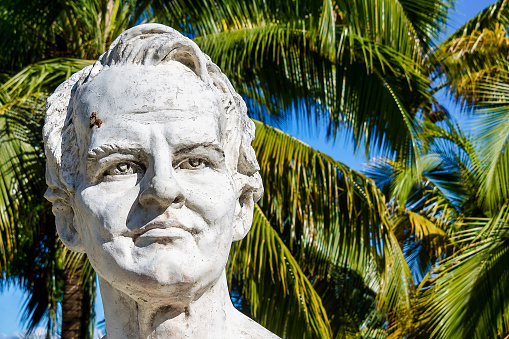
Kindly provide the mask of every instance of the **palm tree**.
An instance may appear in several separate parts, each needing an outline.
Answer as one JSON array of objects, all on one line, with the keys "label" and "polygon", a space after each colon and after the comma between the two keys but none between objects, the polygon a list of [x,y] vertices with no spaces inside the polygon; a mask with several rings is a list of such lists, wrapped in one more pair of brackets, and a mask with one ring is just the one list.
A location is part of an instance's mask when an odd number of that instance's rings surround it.
[{"label": "palm tree", "polygon": [[391,201],[398,207],[392,211],[394,218],[409,220],[401,224],[401,232],[395,231],[406,246],[408,263],[416,262],[419,268],[412,270],[420,275],[419,291],[415,295],[413,310],[415,319],[409,337],[438,338],[460,337],[477,338],[503,338],[509,335],[509,324],[505,315],[509,309],[507,256],[508,248],[507,174],[508,168],[507,152],[509,129],[507,124],[508,100],[508,64],[506,59],[508,42],[506,30],[508,14],[507,1],[499,1],[481,12],[444,42],[438,51],[440,63],[436,73],[444,82],[438,86],[449,88],[452,97],[478,116],[473,119],[473,136],[464,136],[459,126],[446,121],[434,126],[430,121],[424,122],[420,135],[421,151],[417,161],[411,166],[386,159],[373,166],[372,172],[381,188],[392,192]]},{"label": "palm tree", "polygon": [[[116,1],[84,0],[48,2],[33,0],[29,5],[44,15],[35,18],[20,9],[21,0],[0,5],[5,20],[0,23],[1,48],[10,52],[2,54],[6,70],[0,92],[2,119],[19,129],[26,130],[25,119],[34,125],[29,140],[19,140],[15,132],[6,133],[2,141],[11,152],[1,155],[6,171],[2,170],[2,268],[7,277],[21,277],[22,286],[33,293],[26,314],[42,315],[47,309],[54,313],[61,294],[65,269],[63,257],[70,257],[79,263],[79,257],[70,255],[57,244],[47,203],[42,200],[44,159],[40,151],[40,132],[41,102],[62,81],[89,61],[69,58],[96,58],[119,32],[141,21],[157,21],[170,24],[194,39],[226,73],[249,104],[251,115],[267,122],[283,121],[293,107],[301,120],[326,121],[331,138],[340,132],[350,133],[359,149],[363,141],[367,153],[375,149],[395,153],[398,159],[410,160],[415,156],[416,114],[431,111],[432,99],[428,91],[429,81],[423,72],[432,40],[445,20],[449,3],[445,1],[348,0],[337,4],[331,1],[251,1],[247,2],[225,1]],[[247,311],[264,325],[283,336],[341,337],[351,335],[375,336],[395,330],[409,320],[401,315],[409,313],[412,278],[389,220],[384,198],[371,180],[275,129],[257,122],[256,150],[262,168],[266,194],[255,210],[253,230],[247,238],[233,248],[229,270],[233,289],[241,295],[241,302],[249,305]],[[45,284],[34,284],[34,277],[30,271],[19,271],[23,243],[47,254],[48,265],[40,265],[44,270],[54,266],[54,271],[44,271]],[[44,287],[51,281],[58,283],[42,300],[28,286]],[[23,205],[27,197],[41,212],[35,216]],[[21,34],[14,34],[20,23],[25,27]],[[40,317],[33,316],[31,325],[35,325]],[[37,191],[27,186],[37,182]],[[281,311],[273,314],[274,304]],[[91,269],[85,262],[83,271]]]},{"label": "palm tree", "polygon": [[433,278],[429,279],[429,289],[423,293],[422,307],[427,307],[424,325],[429,327],[431,333],[437,337],[460,335],[476,338],[499,338],[509,336],[509,323],[505,316],[509,308],[509,297],[506,292],[508,284],[507,277],[509,272],[507,267],[508,239],[507,206],[509,197],[507,193],[508,157],[507,153],[509,129],[507,125],[508,103],[507,85],[509,81],[506,54],[508,44],[506,27],[508,18],[507,1],[499,1],[483,11],[444,43],[446,55],[446,73],[456,98],[470,104],[470,109],[479,116],[475,120],[475,141],[472,148],[477,152],[477,160],[470,165],[475,192],[470,192],[468,201],[470,208],[465,212],[457,230],[452,234],[456,252],[445,260],[435,269]]}]

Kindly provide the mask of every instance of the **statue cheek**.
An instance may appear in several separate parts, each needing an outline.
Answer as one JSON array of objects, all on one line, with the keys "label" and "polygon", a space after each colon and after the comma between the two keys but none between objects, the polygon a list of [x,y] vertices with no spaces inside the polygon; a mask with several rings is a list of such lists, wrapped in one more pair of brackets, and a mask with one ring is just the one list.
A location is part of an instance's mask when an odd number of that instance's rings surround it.
[{"label": "statue cheek", "polygon": [[235,197],[235,191],[233,185],[228,185],[228,183],[223,181],[221,184],[210,185],[209,189],[198,192],[195,191],[188,194],[187,199],[186,199],[188,207],[200,213],[205,220],[210,224],[213,224],[217,222],[224,222],[224,218],[233,218],[236,200]]},{"label": "statue cheek", "polygon": [[76,211],[83,223],[89,224],[89,228],[93,228],[92,233],[98,232],[103,239],[109,239],[112,233],[121,232],[126,229],[126,221],[129,213],[136,203],[139,192],[139,187],[135,186],[128,189],[118,189],[123,183],[120,182],[116,183],[103,183],[85,188],[85,189],[77,194]]},{"label": "statue cheek", "polygon": [[140,189],[138,185],[136,185],[136,177],[128,178],[122,180],[115,180],[102,182],[95,185],[92,185],[85,188],[80,192],[81,199],[84,205],[89,207],[89,209],[94,210],[100,209],[102,207],[115,207],[123,209],[127,208],[127,212],[134,203],[139,195]]}]

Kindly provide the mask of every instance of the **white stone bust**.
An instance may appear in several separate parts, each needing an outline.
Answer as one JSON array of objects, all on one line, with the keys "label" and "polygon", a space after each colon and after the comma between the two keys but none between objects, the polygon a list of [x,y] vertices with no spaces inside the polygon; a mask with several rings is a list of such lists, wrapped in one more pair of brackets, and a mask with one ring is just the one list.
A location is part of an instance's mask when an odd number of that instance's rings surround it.
[{"label": "white stone bust", "polygon": [[276,338],[276,336],[236,310],[230,300],[226,281],[225,268],[232,242],[243,238],[251,227],[253,206],[263,192],[259,169],[251,144],[255,130],[253,122],[247,116],[245,103],[216,65],[190,40],[171,28],[156,24],[146,24],[130,29],[117,38],[96,63],[71,76],[48,100],[44,134],[47,159],[47,199],[52,202],[59,236],[70,250],[86,253],[98,276],[104,307],[108,339],[141,338]]}]

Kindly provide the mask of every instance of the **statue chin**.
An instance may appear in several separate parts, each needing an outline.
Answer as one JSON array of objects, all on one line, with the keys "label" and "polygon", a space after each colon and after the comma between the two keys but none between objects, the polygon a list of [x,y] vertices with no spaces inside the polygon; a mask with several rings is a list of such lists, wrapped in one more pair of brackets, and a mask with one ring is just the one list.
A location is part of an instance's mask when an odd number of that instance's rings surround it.
[{"label": "statue chin", "polygon": [[224,75],[194,43],[169,27],[156,24],[136,26],[123,33],[96,63],[75,74],[60,86],[49,99],[44,133],[48,167],[47,180],[49,188],[46,197],[53,203],[57,216],[57,229],[64,244],[73,250],[85,252],[98,275],[103,300],[108,338],[277,338],[276,336],[236,310],[230,300],[225,271],[232,241],[242,239],[251,227],[253,206],[263,192],[258,166],[251,144],[254,137],[254,125],[248,117],[245,104]]}]

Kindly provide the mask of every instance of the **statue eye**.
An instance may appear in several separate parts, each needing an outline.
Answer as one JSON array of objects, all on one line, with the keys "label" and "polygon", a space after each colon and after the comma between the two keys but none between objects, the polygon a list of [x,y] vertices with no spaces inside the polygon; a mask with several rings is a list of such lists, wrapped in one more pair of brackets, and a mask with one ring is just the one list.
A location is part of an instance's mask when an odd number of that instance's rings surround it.
[{"label": "statue eye", "polygon": [[181,162],[180,162],[177,168],[181,169],[194,170],[200,169],[204,168],[208,166],[208,164],[205,160],[198,158],[189,158],[185,160]]},{"label": "statue eye", "polygon": [[105,175],[131,175],[133,174],[144,173],[144,169],[142,166],[132,162],[123,162],[117,164],[113,167],[106,171]]}]

